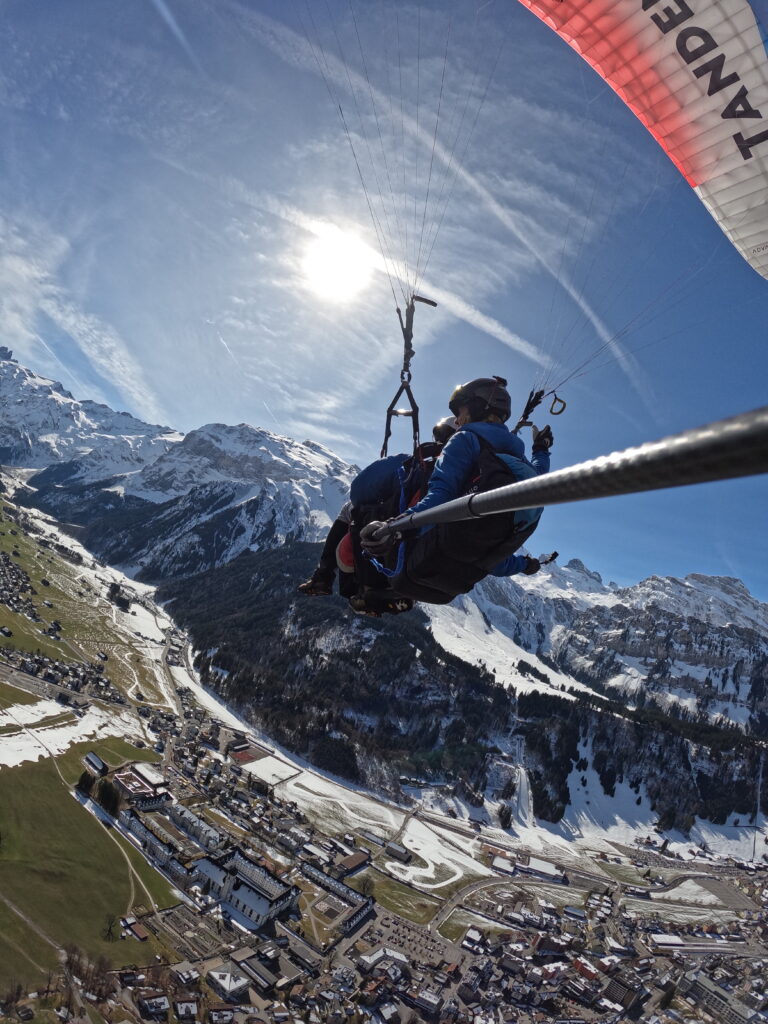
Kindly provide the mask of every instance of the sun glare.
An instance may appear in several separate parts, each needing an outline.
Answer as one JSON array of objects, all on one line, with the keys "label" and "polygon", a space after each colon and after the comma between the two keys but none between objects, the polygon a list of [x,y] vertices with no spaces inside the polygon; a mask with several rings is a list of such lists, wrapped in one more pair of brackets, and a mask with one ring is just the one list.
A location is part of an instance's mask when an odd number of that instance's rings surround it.
[{"label": "sun glare", "polygon": [[357,296],[369,283],[375,264],[375,256],[371,249],[353,235],[328,224],[308,245],[302,261],[303,274],[310,289],[322,299],[333,302],[344,302]]}]

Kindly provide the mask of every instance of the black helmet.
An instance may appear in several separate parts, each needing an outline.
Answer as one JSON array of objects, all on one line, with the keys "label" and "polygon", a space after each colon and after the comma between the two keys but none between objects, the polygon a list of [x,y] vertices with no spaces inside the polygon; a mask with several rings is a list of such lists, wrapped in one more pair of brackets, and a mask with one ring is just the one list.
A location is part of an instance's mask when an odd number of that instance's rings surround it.
[{"label": "black helmet", "polygon": [[439,444],[444,445],[457,430],[457,425],[455,416],[450,416],[442,419],[435,424],[433,428],[433,437],[435,442]]},{"label": "black helmet", "polygon": [[458,415],[460,407],[468,406],[472,421],[482,420],[490,413],[497,415],[504,421],[509,420],[511,413],[511,398],[507,389],[507,382],[503,377],[496,376],[489,378],[479,378],[466,383],[456,388],[452,394],[448,404],[454,415]]}]

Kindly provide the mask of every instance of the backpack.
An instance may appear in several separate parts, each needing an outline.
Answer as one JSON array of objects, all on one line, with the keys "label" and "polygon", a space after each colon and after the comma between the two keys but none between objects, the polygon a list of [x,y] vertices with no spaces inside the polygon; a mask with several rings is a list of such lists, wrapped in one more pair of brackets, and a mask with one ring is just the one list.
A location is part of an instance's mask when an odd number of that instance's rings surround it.
[{"label": "backpack", "polygon": [[380,561],[371,558],[363,552],[359,539],[360,530],[370,522],[387,520],[397,516],[418,502],[426,493],[434,466],[443,446],[432,442],[427,442],[419,446],[414,454],[405,460],[398,471],[399,486],[395,488],[382,500],[366,504],[361,502],[353,507],[350,531],[353,546],[355,569],[354,574],[340,574],[339,581],[340,594],[350,599],[374,591],[389,591],[392,578],[403,569],[405,558],[405,544],[401,543],[385,558]]},{"label": "backpack", "polygon": [[[407,543],[406,555],[401,569],[392,580],[392,589],[401,596],[430,603],[443,604],[468,591],[497,565],[520,548],[536,529],[543,508],[496,514],[478,519],[436,525]],[[526,460],[503,453],[497,453],[484,438],[477,435],[480,444],[477,473],[465,493],[479,493],[537,476],[535,468]]]}]

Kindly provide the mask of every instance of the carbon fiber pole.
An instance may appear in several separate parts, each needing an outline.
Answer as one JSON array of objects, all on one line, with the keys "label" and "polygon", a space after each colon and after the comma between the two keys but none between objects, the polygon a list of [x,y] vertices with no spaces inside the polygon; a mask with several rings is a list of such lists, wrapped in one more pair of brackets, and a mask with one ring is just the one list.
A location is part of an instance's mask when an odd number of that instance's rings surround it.
[{"label": "carbon fiber pole", "polygon": [[517,510],[682,486],[759,474],[768,472],[768,405],[758,409],[636,447],[604,456],[530,480],[459,498],[419,513],[402,516],[376,535],[381,536],[411,527],[464,520]]}]

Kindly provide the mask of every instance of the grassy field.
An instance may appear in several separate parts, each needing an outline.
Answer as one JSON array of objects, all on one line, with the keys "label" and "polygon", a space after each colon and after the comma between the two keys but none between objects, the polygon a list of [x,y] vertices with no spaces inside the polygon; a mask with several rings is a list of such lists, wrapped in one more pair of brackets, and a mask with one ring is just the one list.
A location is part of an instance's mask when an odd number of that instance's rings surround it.
[{"label": "grassy field", "polygon": [[[76,716],[70,711],[59,714],[38,720],[34,724],[34,729],[37,730],[72,724],[77,721]],[[17,734],[24,731],[25,726],[12,723],[0,727],[0,736],[7,735]]]},{"label": "grassy field", "polygon": [[[453,864],[443,864],[435,861],[431,864],[421,861],[425,866],[425,872],[422,877],[417,873],[410,874],[409,881],[411,885],[428,893],[443,901],[448,899],[471,883],[488,877],[480,872],[463,869],[458,877]],[[398,863],[385,855],[388,865],[388,869],[394,876],[398,874]],[[417,859],[415,856],[408,864],[409,869],[417,864]]]},{"label": "grassy field", "polygon": [[328,897],[324,891],[312,885],[304,877],[297,877],[295,883],[300,889],[299,906],[302,917],[302,934],[317,947],[321,948],[332,940],[338,932],[333,920],[323,914],[317,904],[322,904]]},{"label": "grassy field", "polygon": [[373,885],[373,895],[378,903],[386,909],[418,924],[426,924],[432,919],[441,905],[441,901],[424,893],[417,892],[405,885],[395,881],[374,869],[367,869],[348,880],[349,885],[358,891],[363,891],[364,879],[370,879]]},{"label": "grassy field", "polygon": [[603,872],[615,880],[623,883],[646,888],[649,888],[649,882],[634,865],[626,863],[617,864],[612,862],[597,861],[596,865]]},{"label": "grassy field", "polygon": [[68,783],[73,784],[78,780],[84,768],[82,757],[92,750],[113,769],[128,761],[142,761],[157,764],[161,759],[159,754],[149,748],[137,748],[121,737],[113,736],[97,740],[74,744],[56,758],[59,767]]},{"label": "grassy field", "polygon": [[[107,915],[121,916],[133,905],[148,903],[147,895],[128,866],[126,856],[158,905],[167,907],[178,901],[169,884],[151,868],[137,850],[111,830],[106,828],[73,798],[62,783],[52,759],[0,769],[0,896],[9,900],[51,940],[49,944],[0,902],[14,929],[7,932],[0,917],[1,952],[0,985],[15,980],[39,981],[34,964],[47,968],[55,945],[74,943],[93,956],[103,953],[119,965],[160,952],[153,938],[139,948],[135,941],[109,942],[103,935]],[[92,748],[111,763],[141,756],[155,758],[145,750],[136,750],[117,737],[72,747],[57,760],[68,783],[76,781],[82,770],[81,756]]]},{"label": "grassy field", "polygon": [[[100,650],[108,653],[109,659],[104,666],[104,672],[119,689],[125,691],[138,686],[150,702],[163,702],[163,697],[155,682],[155,661],[158,651],[157,645],[147,647],[144,641],[132,635],[130,619],[125,618],[126,624],[118,628],[113,617],[116,612],[105,596],[105,588],[94,586],[82,566],[70,562],[51,549],[40,544],[41,536],[27,534],[3,513],[8,504],[0,501],[0,551],[6,551],[28,575],[37,594],[31,596],[42,622],[34,622],[1,604],[2,622],[14,632],[8,643],[17,649],[60,659],[96,662]],[[42,633],[55,618],[62,624],[61,640],[56,640]],[[53,607],[46,607],[42,601],[49,601]]]},{"label": "grassy field", "polygon": [[508,926],[493,922],[485,918],[462,909],[455,909],[437,930],[448,941],[456,942],[462,939],[468,928],[474,927],[488,935],[502,934],[510,930]]},{"label": "grassy field", "polygon": [[7,708],[17,705],[27,705],[35,703],[40,699],[37,695],[31,694],[23,690],[4,682],[0,682],[0,709]]},{"label": "grassy field", "polygon": [[56,969],[58,962],[55,948],[41,937],[15,913],[0,901],[0,993],[9,985],[16,982],[21,982],[25,991],[31,991],[44,979],[48,971]]}]

